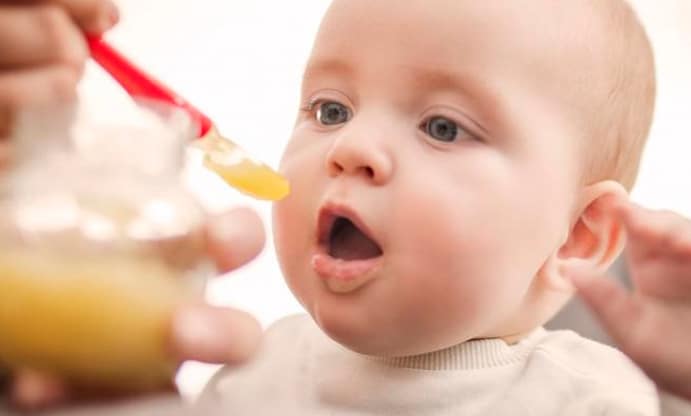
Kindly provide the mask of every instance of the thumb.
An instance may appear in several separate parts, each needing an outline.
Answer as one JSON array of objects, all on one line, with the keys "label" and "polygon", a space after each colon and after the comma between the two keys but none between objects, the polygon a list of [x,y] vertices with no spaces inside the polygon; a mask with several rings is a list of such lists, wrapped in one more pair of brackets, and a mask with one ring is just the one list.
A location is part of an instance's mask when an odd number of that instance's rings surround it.
[{"label": "thumb", "polygon": [[261,341],[262,331],[261,327],[255,318],[247,313],[233,309],[201,304],[185,306],[176,311],[173,317],[170,344],[173,354],[181,361],[192,360],[218,364],[233,364],[247,361],[257,350]]},{"label": "thumb", "polygon": [[621,346],[626,346],[627,338],[631,333],[631,324],[639,321],[643,312],[643,306],[638,299],[632,296],[622,287],[607,276],[587,269],[580,268],[569,271],[568,275],[574,286],[578,291],[581,298],[615,342]]}]

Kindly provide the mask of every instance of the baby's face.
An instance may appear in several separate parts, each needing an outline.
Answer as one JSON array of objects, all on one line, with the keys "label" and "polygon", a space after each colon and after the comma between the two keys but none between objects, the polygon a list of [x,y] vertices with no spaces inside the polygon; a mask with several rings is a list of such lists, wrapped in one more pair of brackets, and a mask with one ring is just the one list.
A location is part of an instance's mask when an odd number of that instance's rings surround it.
[{"label": "baby's face", "polygon": [[324,21],[307,68],[302,93],[303,106],[281,166],[292,185],[292,196],[276,205],[274,213],[276,245],[289,287],[317,322],[333,339],[358,352],[387,355],[415,354],[443,348],[475,337],[510,336],[531,320],[522,312],[536,273],[566,239],[579,186],[576,140],[566,106],[558,93],[562,77],[548,70],[556,44],[532,12],[509,2],[479,2],[472,0],[336,0]]}]

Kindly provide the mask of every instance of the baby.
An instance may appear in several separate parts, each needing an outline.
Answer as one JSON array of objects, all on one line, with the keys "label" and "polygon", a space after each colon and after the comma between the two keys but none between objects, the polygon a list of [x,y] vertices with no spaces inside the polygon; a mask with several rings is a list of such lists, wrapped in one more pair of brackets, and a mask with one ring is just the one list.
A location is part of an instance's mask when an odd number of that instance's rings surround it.
[{"label": "baby", "polygon": [[647,37],[631,9],[620,0],[595,0],[483,2],[463,0],[335,0],[324,19],[304,76],[300,114],[281,166],[292,185],[292,196],[274,206],[275,243],[287,283],[311,317],[289,317],[272,327],[257,358],[252,363],[220,372],[208,389],[238,414],[301,414],[519,415],[658,414],[656,389],[622,353],[565,331],[549,332],[541,328],[575,293],[567,272],[584,264],[603,271],[617,258],[624,244],[623,227],[614,207],[633,185],[653,114],[655,88],[653,56]]},{"label": "baby", "polygon": [[[633,12],[620,0],[530,0],[486,3],[466,0],[335,0],[323,23],[304,80],[302,109],[282,168],[293,184],[294,194],[275,208],[276,245],[288,284],[313,318],[291,317],[272,327],[256,360],[242,366],[259,338],[256,322],[239,312],[202,305],[183,305],[171,320],[170,347],[178,359],[237,363],[218,374],[206,394],[221,399],[230,414],[586,415],[590,414],[657,415],[657,393],[651,382],[621,353],[566,332],[548,332],[541,327],[578,289],[625,353],[663,390],[691,400],[691,331],[691,222],[676,215],[648,211],[627,202],[650,124],[654,98],[654,70],[649,43]],[[14,113],[29,103],[70,99],[87,55],[81,31],[101,33],[117,21],[117,9],[106,0],[56,0],[37,3],[0,0],[0,81],[0,139],[10,130]],[[209,221],[210,253],[225,271],[239,266],[256,254],[263,240],[256,217],[239,212]],[[12,375],[10,396],[18,405],[36,407],[80,397],[59,381],[27,369]],[[620,252],[627,233],[629,257],[636,293],[631,296],[600,276]],[[689,406],[664,394],[664,405]],[[162,408],[141,413],[168,414]]]}]

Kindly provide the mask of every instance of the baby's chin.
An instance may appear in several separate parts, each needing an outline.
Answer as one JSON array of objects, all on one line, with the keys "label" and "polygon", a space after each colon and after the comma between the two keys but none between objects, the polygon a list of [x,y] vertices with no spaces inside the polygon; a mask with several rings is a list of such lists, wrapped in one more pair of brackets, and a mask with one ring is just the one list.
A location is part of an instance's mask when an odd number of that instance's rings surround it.
[{"label": "baby's chin", "polygon": [[381,339],[373,341],[370,339],[336,337],[327,332],[325,333],[333,340],[349,350],[359,354],[376,357],[403,357],[419,355],[437,350],[437,348],[427,347],[418,345],[414,346],[403,341],[397,342],[390,339]]},{"label": "baby's chin", "polygon": [[450,333],[446,334],[432,333],[424,334],[428,331],[412,330],[408,325],[404,328],[394,328],[371,324],[358,327],[353,325],[346,325],[342,322],[330,322],[315,318],[316,323],[328,337],[342,346],[356,353],[370,356],[383,357],[403,357],[420,355],[444,349],[469,340],[473,337]]}]

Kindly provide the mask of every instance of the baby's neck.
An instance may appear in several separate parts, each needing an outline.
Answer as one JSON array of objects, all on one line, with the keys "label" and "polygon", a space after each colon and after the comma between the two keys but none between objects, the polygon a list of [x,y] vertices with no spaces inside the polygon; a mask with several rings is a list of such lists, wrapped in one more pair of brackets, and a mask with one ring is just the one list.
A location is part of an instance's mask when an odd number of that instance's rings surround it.
[{"label": "baby's neck", "polygon": [[530,330],[518,333],[510,334],[504,336],[496,337],[504,341],[508,345],[512,345],[516,344],[527,337],[534,332],[537,328],[532,328]]},{"label": "baby's neck", "polygon": [[365,356],[371,359],[382,362],[389,366],[395,367],[430,370],[453,370],[486,368],[514,363],[523,360],[532,349],[534,344],[544,335],[545,331],[541,326],[531,331],[506,337],[492,337],[472,339],[442,350],[429,352],[411,356],[391,357]]}]

